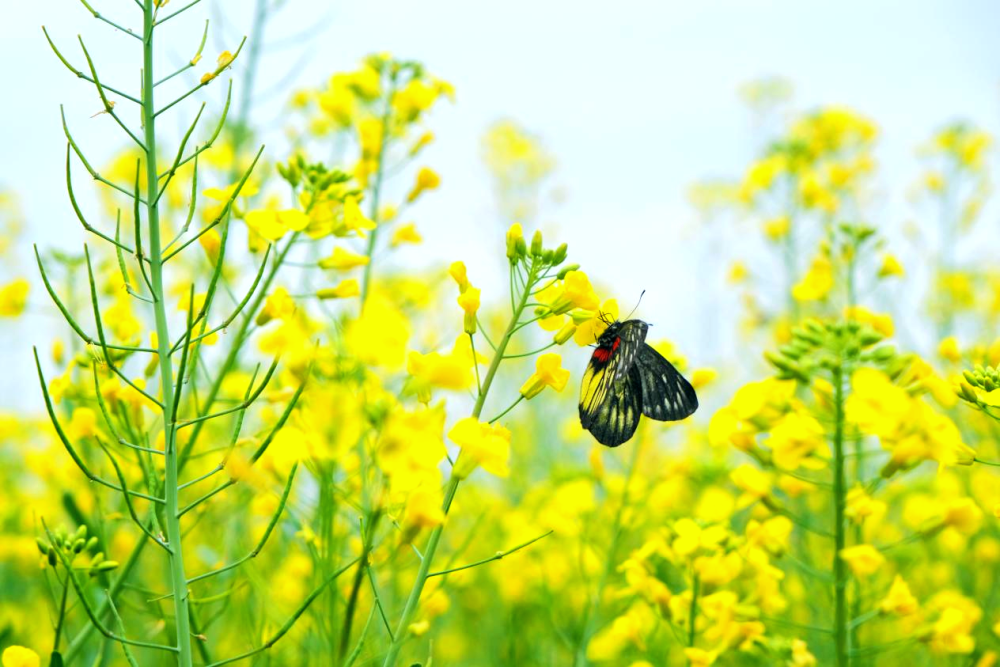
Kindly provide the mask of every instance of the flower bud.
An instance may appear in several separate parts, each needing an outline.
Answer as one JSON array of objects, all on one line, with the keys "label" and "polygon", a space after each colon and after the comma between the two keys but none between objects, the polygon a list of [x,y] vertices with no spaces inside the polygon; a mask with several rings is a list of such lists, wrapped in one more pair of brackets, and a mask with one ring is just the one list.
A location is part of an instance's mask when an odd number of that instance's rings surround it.
[{"label": "flower bud", "polygon": [[536,230],[533,236],[531,244],[531,252],[532,256],[539,257],[543,254],[543,242],[541,230]]},{"label": "flower bud", "polygon": [[519,255],[519,250],[518,243],[523,243],[523,232],[520,223],[514,223],[508,230],[506,236],[506,255],[512,263],[516,262]]},{"label": "flower bud", "polygon": [[568,254],[568,247],[566,243],[562,243],[554,252],[550,264],[554,266],[561,264],[566,258]]},{"label": "flower bud", "polygon": [[556,344],[561,345],[567,342],[575,333],[578,327],[575,323],[571,320],[559,330],[555,334],[553,339]]},{"label": "flower bud", "polygon": [[46,542],[40,538],[36,538],[36,543],[39,550],[42,555],[47,556],[51,550],[51,546]]},{"label": "flower bud", "polygon": [[565,267],[557,274],[557,278],[561,280],[565,279],[567,274],[580,268],[580,264],[572,264]]},{"label": "flower bud", "polygon": [[114,570],[119,567],[119,563],[117,561],[109,560],[101,562],[97,565],[96,570],[100,572],[106,572]]}]

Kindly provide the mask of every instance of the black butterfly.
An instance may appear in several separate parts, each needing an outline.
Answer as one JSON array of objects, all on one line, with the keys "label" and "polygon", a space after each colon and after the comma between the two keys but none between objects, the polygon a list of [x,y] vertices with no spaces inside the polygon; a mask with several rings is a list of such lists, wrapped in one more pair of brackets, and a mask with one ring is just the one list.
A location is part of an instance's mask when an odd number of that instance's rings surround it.
[{"label": "black butterfly", "polygon": [[590,431],[597,440],[606,446],[615,447],[629,440],[636,430],[641,415],[660,421],[673,421],[683,419],[694,413],[698,406],[698,401],[694,388],[665,358],[645,342],[649,324],[633,319],[622,322],[612,321],[599,339],[583,378],[579,408],[581,425]]}]

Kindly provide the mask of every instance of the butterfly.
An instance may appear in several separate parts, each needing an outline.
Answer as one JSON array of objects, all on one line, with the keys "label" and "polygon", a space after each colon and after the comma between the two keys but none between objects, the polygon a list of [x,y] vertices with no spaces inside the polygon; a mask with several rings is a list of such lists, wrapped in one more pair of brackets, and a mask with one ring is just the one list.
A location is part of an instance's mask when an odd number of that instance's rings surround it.
[{"label": "butterfly", "polygon": [[641,415],[660,421],[673,421],[683,419],[694,413],[698,406],[698,401],[694,388],[663,356],[645,342],[649,324],[640,320],[611,321],[599,338],[582,380],[579,414],[581,423],[603,445],[617,447],[631,438],[635,432]]}]

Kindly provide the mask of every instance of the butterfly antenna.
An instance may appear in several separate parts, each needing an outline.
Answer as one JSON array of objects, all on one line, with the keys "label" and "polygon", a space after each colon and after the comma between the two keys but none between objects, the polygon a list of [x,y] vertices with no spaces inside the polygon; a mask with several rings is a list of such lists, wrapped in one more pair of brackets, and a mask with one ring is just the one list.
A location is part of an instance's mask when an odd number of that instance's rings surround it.
[{"label": "butterfly antenna", "polygon": [[634,308],[630,311],[629,315],[624,318],[626,320],[630,319],[632,314],[636,311],[641,302],[642,299],[645,293],[645,289],[641,293],[639,298]]}]

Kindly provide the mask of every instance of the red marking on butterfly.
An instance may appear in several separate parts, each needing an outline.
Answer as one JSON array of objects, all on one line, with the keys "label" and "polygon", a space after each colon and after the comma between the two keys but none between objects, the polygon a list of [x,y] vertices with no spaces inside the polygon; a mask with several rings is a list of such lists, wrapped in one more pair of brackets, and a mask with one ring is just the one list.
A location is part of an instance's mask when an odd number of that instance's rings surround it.
[{"label": "red marking on butterfly", "polygon": [[593,354],[593,359],[601,363],[606,363],[610,358],[613,353],[617,350],[620,345],[620,338],[616,338],[610,348],[600,347],[595,350]]}]

